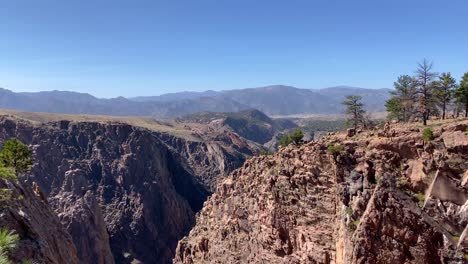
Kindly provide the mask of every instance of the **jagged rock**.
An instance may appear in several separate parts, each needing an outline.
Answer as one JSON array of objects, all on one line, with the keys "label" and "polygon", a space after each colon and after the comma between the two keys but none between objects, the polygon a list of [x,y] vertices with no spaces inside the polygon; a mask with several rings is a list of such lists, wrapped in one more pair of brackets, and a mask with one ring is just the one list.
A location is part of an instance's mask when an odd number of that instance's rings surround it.
[{"label": "jagged rock", "polygon": [[347,128],[346,134],[347,132],[347,137],[352,137],[356,134],[356,130],[353,128],[349,128],[348,130]]},{"label": "jagged rock", "polygon": [[442,138],[445,145],[447,149],[451,150],[455,149],[459,149],[461,151],[468,151],[468,135],[463,131],[457,130],[455,131],[447,131],[442,134]]},{"label": "jagged rock", "polygon": [[[468,204],[466,191],[462,184],[468,153],[462,148],[450,148],[441,144],[443,134],[435,133],[434,143],[419,146],[421,134],[420,130],[394,124],[390,138],[382,130],[372,134],[383,134],[385,138],[369,138],[366,130],[358,137],[349,138],[346,133],[332,135],[317,142],[283,148],[271,156],[251,159],[219,184],[214,194],[210,197],[197,217],[197,223],[188,235],[179,242],[173,263],[386,263],[467,263],[465,248]],[[345,148],[329,154],[326,149],[331,144],[339,144]],[[444,125],[445,131],[451,131],[453,124]],[[433,127],[439,132],[441,127]]]},{"label": "jagged rock", "polygon": [[448,174],[448,172],[438,170],[432,183],[427,191],[427,194],[432,197],[436,198],[442,201],[449,201],[453,203],[458,205],[462,205],[467,201],[468,195],[461,189],[455,183]]},{"label": "jagged rock", "polygon": [[[68,233],[72,236],[80,263],[135,263],[139,261],[143,263],[170,263],[174,255],[177,241],[185,235],[194,224],[195,214],[202,206],[216,181],[242,164],[246,157],[254,153],[254,149],[242,139],[232,133],[220,133],[216,132],[206,135],[204,139],[194,138],[185,131],[163,132],[173,127],[166,128],[158,124],[155,130],[141,128],[120,122],[102,121],[83,122],[70,120],[54,121],[45,124],[41,121],[30,121],[12,117],[0,116],[0,142],[13,136],[32,147],[35,161],[30,174],[25,176],[30,180],[36,182]],[[178,136],[183,132],[185,136]]]},{"label": "jagged rock", "polygon": [[14,232],[20,236],[20,240],[17,247],[12,252],[11,259],[18,263],[22,261],[29,260],[38,263],[63,264],[63,263],[76,264],[80,263],[77,254],[76,250],[70,236],[66,231],[55,214],[47,204],[34,194],[34,191],[26,183],[24,188],[19,184],[0,179],[0,189],[2,189],[0,196],[0,226]]}]

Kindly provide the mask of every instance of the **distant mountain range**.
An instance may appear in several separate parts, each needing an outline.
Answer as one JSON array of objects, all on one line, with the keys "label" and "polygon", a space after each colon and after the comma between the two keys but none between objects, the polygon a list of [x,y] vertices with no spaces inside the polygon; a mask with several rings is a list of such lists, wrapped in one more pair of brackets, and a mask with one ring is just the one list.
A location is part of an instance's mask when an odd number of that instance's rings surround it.
[{"label": "distant mountain range", "polygon": [[389,97],[389,89],[368,89],[343,86],[320,89],[303,89],[281,85],[263,87],[221,91],[187,92],[171,93],[158,96],[154,96],[127,98],[121,97],[109,99],[100,99],[89,94],[65,91],[53,91],[30,93],[17,93],[0,88],[0,108],[4,108],[25,111],[73,114],[91,114],[125,116],[145,116],[161,118],[169,118],[182,116],[200,112],[235,112],[250,109],[257,109],[269,115],[318,114],[334,114],[343,112],[342,102],[347,94],[362,95],[367,111],[384,111],[384,103]]}]

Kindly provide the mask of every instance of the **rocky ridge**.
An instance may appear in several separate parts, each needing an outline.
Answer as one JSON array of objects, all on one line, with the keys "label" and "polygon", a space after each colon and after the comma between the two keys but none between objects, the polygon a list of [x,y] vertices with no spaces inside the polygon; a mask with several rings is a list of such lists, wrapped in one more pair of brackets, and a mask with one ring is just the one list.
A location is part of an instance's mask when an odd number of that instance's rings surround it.
[{"label": "rocky ridge", "polygon": [[309,142],[301,146],[288,146],[269,156],[254,157],[222,181],[197,216],[197,223],[188,236],[179,241],[174,263],[468,263],[467,201],[468,182],[468,119],[444,122],[434,121],[430,124],[434,133],[434,139],[425,143],[421,138],[423,128],[416,124],[388,125],[383,130],[357,131],[356,135],[349,137],[345,133],[331,134],[318,141]]}]

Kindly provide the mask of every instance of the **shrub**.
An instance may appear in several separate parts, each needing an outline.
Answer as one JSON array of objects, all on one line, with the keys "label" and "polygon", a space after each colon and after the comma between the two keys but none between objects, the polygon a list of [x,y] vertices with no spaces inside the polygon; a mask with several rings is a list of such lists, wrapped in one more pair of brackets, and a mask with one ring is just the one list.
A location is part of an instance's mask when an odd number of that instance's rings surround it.
[{"label": "shrub", "polygon": [[297,129],[292,132],[292,133],[288,135],[284,135],[284,136],[280,138],[279,142],[279,146],[284,147],[289,145],[292,143],[299,145],[303,143],[303,136],[304,138],[303,132],[299,129]]},{"label": "shrub", "polygon": [[355,220],[355,221],[349,223],[348,227],[351,231],[355,231],[356,230],[358,225],[359,225],[360,221],[359,220]]},{"label": "shrub", "polygon": [[346,213],[348,216],[352,216],[353,214],[353,209],[351,207],[347,207],[346,209]]},{"label": "shrub", "polygon": [[278,143],[280,147],[284,147],[287,146],[292,143],[292,140],[289,135],[283,135],[280,139]]},{"label": "shrub", "polygon": [[408,183],[408,179],[406,177],[402,176],[398,178],[396,184],[398,188],[404,188]]},{"label": "shrub", "polygon": [[291,140],[294,144],[299,145],[303,143],[303,139],[304,135],[301,129],[296,129],[289,136]]},{"label": "shrub", "polygon": [[431,128],[425,128],[423,131],[422,135],[422,139],[426,142],[428,142],[434,139],[434,137],[433,132]]},{"label": "shrub", "polygon": [[272,155],[273,153],[273,151],[269,149],[265,150],[261,150],[260,153],[261,156],[265,156]]},{"label": "shrub", "polygon": [[342,145],[336,144],[330,144],[329,146],[328,144],[327,150],[330,154],[334,155],[340,153],[338,152],[344,151],[344,147]]},{"label": "shrub", "polygon": [[418,201],[418,203],[419,207],[423,207],[425,199],[425,195],[422,193],[416,193],[413,195]]}]

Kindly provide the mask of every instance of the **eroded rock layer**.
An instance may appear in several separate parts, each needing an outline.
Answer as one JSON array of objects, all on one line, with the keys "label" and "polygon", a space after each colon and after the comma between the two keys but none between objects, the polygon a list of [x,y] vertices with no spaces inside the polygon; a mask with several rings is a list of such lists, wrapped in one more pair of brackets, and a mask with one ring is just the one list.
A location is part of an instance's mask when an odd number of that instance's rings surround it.
[{"label": "eroded rock layer", "polygon": [[0,226],[5,230],[12,231],[19,236],[20,241],[8,257],[15,263],[22,263],[22,261],[34,261],[34,263],[41,263],[60,264],[65,263],[76,264],[80,263],[78,258],[76,249],[70,236],[64,228],[56,215],[47,204],[47,202],[40,192],[34,192],[31,186],[22,187],[21,185],[8,180],[0,179]]},{"label": "eroded rock layer", "polygon": [[252,158],[218,185],[216,191],[207,201],[197,217],[197,223],[188,236],[179,241],[174,263],[444,263],[468,263],[467,198],[468,159],[467,140],[468,121],[433,122],[434,139],[425,143],[421,138],[422,128],[415,124],[386,126],[385,130],[357,131],[356,135],[337,134],[329,135],[317,142],[283,148],[273,155]]},{"label": "eroded rock layer", "polygon": [[238,167],[253,150],[234,134],[223,134],[223,140],[193,140],[158,131],[140,128],[120,122],[77,122],[68,120],[39,123],[12,117],[2,116],[0,120],[0,142],[15,136],[33,149],[35,162],[31,172],[25,176],[27,182],[36,181],[66,230],[72,237],[80,263],[169,263],[173,257],[178,240],[186,234],[194,224],[195,214],[200,209],[210,192],[210,186],[220,177]]}]

